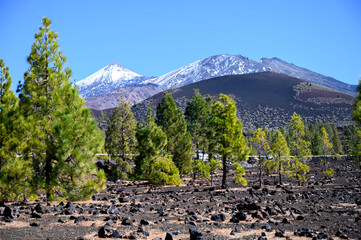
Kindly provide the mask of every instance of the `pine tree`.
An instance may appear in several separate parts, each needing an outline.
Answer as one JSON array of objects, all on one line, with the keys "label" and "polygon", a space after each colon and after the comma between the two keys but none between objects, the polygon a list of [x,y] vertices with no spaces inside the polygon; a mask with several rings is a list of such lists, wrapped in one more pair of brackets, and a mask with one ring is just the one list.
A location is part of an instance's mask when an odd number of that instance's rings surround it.
[{"label": "pine tree", "polygon": [[25,200],[29,197],[33,196],[32,192],[29,187],[28,179],[31,174],[31,167],[29,161],[25,161],[22,157],[22,153],[21,152],[25,145],[22,132],[24,125],[26,125],[19,113],[18,99],[10,88],[12,82],[9,73],[8,67],[5,66],[4,62],[0,58],[0,200],[11,200],[20,199]]},{"label": "pine tree", "polygon": [[192,167],[192,176],[194,180],[200,178],[210,178],[210,165],[203,161],[198,159],[196,159],[191,161]]},{"label": "pine tree", "polygon": [[100,114],[97,120],[98,125],[99,129],[100,129],[105,132],[108,126],[110,120],[110,116],[104,111],[102,110],[101,109]]},{"label": "pine tree", "polygon": [[[103,147],[103,135],[99,130],[96,122],[92,117],[90,109],[84,107],[84,101],[79,95],[78,91],[69,81],[71,74],[71,69],[62,67],[66,59],[59,50],[59,46],[57,42],[58,34],[50,29],[51,21],[47,18],[43,18],[43,25],[35,36],[35,42],[27,59],[30,66],[28,70],[24,75],[24,84],[20,87],[20,110],[29,125],[28,131],[31,135],[28,140],[24,155],[32,160],[34,174],[32,184],[35,189],[44,189],[48,200],[53,200],[56,194],[60,197],[68,197],[72,199],[81,199],[90,197],[93,192],[104,185],[104,172],[97,172],[94,160],[95,155]],[[84,180],[85,175],[93,177]]]},{"label": "pine tree", "polygon": [[299,186],[305,182],[306,180],[305,174],[308,172],[310,168],[305,164],[304,164],[294,157],[291,157],[291,161],[290,159],[288,166],[284,169],[286,169],[286,173],[288,176],[288,177],[293,179],[298,180],[298,184]]},{"label": "pine tree", "polygon": [[227,188],[228,161],[232,161],[236,171],[236,175],[235,179],[237,183],[246,184],[245,178],[243,177],[244,173],[244,169],[237,162],[246,160],[250,151],[246,143],[242,130],[242,122],[238,120],[236,115],[237,109],[235,105],[235,101],[229,98],[227,95],[221,94],[218,101],[212,105],[212,120],[211,126],[213,135],[208,138],[211,139],[210,146],[210,151],[221,156],[223,169],[222,184],[222,188]]},{"label": "pine tree", "polygon": [[358,129],[354,131],[354,134],[356,134],[354,142],[355,149],[354,147],[352,151],[355,157],[354,158],[354,162],[357,167],[357,164],[361,170],[361,154],[359,148],[361,146],[360,141],[361,143],[361,131],[359,126],[361,125],[361,81],[360,79],[359,84],[357,90],[357,96],[355,101],[353,105],[353,117],[354,121],[358,124],[357,128]]},{"label": "pine tree", "polygon": [[222,167],[222,163],[218,160],[213,158],[210,158],[208,165],[209,165],[209,170],[211,181],[211,186],[213,186],[213,176],[216,172],[218,169]]},{"label": "pine tree", "polygon": [[167,139],[166,135],[159,126],[156,125],[152,116],[151,109],[148,109],[148,114],[147,121],[143,127],[138,124],[136,133],[136,137],[138,142],[137,149],[139,153],[135,160],[135,173],[138,178],[144,179],[148,179],[150,183],[155,184],[172,184],[179,185],[181,182],[179,175],[179,172],[174,163],[168,155],[165,149],[167,143]]},{"label": "pine tree", "polygon": [[357,124],[361,125],[361,81],[360,79],[359,84],[357,90],[357,96],[353,105],[353,118]]},{"label": "pine tree", "polygon": [[[323,171],[323,173],[328,174],[329,170],[333,172],[333,170],[326,169],[328,164],[327,163],[326,161],[327,157],[326,155],[330,153],[332,148],[333,148],[333,144],[331,143],[330,143],[327,131],[326,131],[325,127],[322,127],[320,131],[319,138],[320,145],[321,147],[321,151],[324,159],[322,160],[321,161],[320,165],[324,168]],[[332,174],[333,176],[333,173]]]},{"label": "pine tree", "polygon": [[187,129],[190,133],[192,138],[193,145],[196,153],[196,159],[199,159],[199,154],[200,148],[203,152],[203,157],[205,151],[207,142],[206,140],[211,110],[209,102],[200,94],[198,89],[194,89],[194,96],[192,96],[189,102],[187,102],[184,115],[187,122]]},{"label": "pine tree", "polygon": [[361,171],[361,129],[359,128],[355,131],[354,135],[353,139],[354,139],[352,143],[352,153],[354,156],[353,160],[356,167],[357,166]]},{"label": "pine tree", "polygon": [[290,141],[289,143],[292,156],[293,155],[300,161],[303,163],[307,162],[311,156],[310,146],[310,142],[309,142],[304,139],[305,133],[305,127],[303,122],[301,116],[295,113],[294,113],[289,122],[289,133]]},{"label": "pine tree", "polygon": [[118,174],[115,174],[122,178],[127,178],[127,173],[131,171],[131,166],[130,161],[132,160],[132,156],[135,152],[136,148],[136,129],[137,123],[131,110],[131,107],[122,93],[121,98],[118,106],[113,110],[109,121],[107,131],[106,129],[105,149],[111,157],[111,154],[117,160],[117,164]]},{"label": "pine tree", "polygon": [[319,130],[315,129],[311,142],[311,144],[312,154],[316,155],[320,155],[322,154],[321,152],[321,148],[319,140]]},{"label": "pine tree", "polygon": [[335,123],[333,123],[332,126],[332,136],[331,141],[333,145],[333,152],[335,155],[342,154],[342,145],[339,138],[337,131],[337,128]]},{"label": "pine tree", "polygon": [[191,141],[191,137],[187,129],[187,125],[182,112],[176,105],[171,94],[165,92],[165,95],[161,102],[157,107],[156,116],[156,124],[162,128],[167,137],[167,142],[166,149],[169,154],[173,156],[173,162],[175,163],[181,174],[186,174],[191,171],[192,145]]},{"label": "pine tree", "polygon": [[263,131],[259,128],[258,128],[255,133],[253,139],[253,145],[256,150],[258,155],[259,155],[257,163],[259,172],[259,186],[261,189],[262,185],[262,169],[266,168],[265,167],[265,159],[270,152],[270,147],[267,140],[266,141],[266,136],[265,131]]},{"label": "pine tree", "polygon": [[348,157],[352,157],[352,155],[355,155],[356,156],[358,151],[357,146],[359,141],[360,141],[358,137],[359,135],[358,133],[359,129],[354,125],[345,126],[345,127],[344,131],[342,135],[343,146],[343,150],[346,155],[348,155]]},{"label": "pine tree", "polygon": [[280,131],[277,131],[275,135],[274,136],[274,142],[273,142],[271,147],[273,158],[274,164],[275,162],[274,168],[277,172],[279,176],[279,184],[282,185],[282,174],[286,171],[286,167],[289,163],[288,164],[289,158],[289,149],[287,145],[287,141],[286,140]]},{"label": "pine tree", "polygon": [[13,121],[17,112],[18,105],[18,101],[14,93],[10,88],[12,83],[9,73],[8,67],[6,67],[2,59],[0,59],[0,171],[7,162],[8,158],[13,158],[16,153],[14,154],[11,148],[12,143],[10,142],[15,140],[13,134],[14,128]]},{"label": "pine tree", "polygon": [[322,155],[325,155],[330,154],[331,148],[332,150],[333,145],[329,140],[329,136],[324,126],[320,129],[319,140],[321,148]]}]

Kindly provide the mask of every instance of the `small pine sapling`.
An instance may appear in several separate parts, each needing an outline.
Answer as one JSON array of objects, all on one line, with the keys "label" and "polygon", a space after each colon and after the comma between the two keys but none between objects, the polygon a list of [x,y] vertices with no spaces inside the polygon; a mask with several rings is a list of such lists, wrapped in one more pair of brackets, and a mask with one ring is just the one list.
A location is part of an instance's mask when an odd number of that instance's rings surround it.
[{"label": "small pine sapling", "polygon": [[222,167],[222,163],[218,160],[214,158],[210,158],[209,162],[208,164],[210,168],[209,167],[211,182],[211,186],[213,186],[213,177],[217,170],[221,168]]},{"label": "small pine sapling", "polygon": [[279,176],[279,184],[282,185],[282,175],[285,171],[288,164],[289,158],[289,149],[287,145],[287,143],[283,135],[280,131],[277,131],[275,135],[274,136],[274,142],[272,143],[272,147],[273,159],[277,166],[277,170],[276,170]]},{"label": "small pine sapling", "polygon": [[307,165],[298,160],[297,158],[293,157],[292,157],[288,164],[289,165],[285,167],[286,171],[286,174],[288,177],[298,181],[298,185],[301,186],[305,181],[306,183],[306,178],[305,176],[308,171],[309,171],[310,167]]},{"label": "small pine sapling", "polygon": [[265,167],[265,162],[267,161],[267,157],[270,152],[270,147],[266,138],[266,133],[259,128],[258,128],[254,135],[252,143],[258,155],[257,161],[257,165],[259,173],[259,188],[263,187],[262,186],[262,171]]},{"label": "small pine sapling", "polygon": [[320,164],[323,169],[322,173],[323,172],[326,175],[333,176],[334,171],[333,170],[332,168],[328,168],[327,155],[331,150],[333,146],[333,144],[329,142],[328,134],[325,128],[323,127],[320,129],[319,140],[321,148],[321,149],[324,159],[321,159]]},{"label": "small pine sapling", "polygon": [[247,181],[245,177],[244,178],[245,172],[245,170],[241,164],[237,162],[236,161],[233,165],[235,169],[235,178],[234,176],[235,183],[240,185],[245,186],[247,185]]},{"label": "small pine sapling", "polygon": [[191,161],[192,167],[192,172],[193,170],[192,176],[195,181],[195,179],[204,178],[209,179],[210,177],[210,165],[205,163],[204,161],[197,159]]}]

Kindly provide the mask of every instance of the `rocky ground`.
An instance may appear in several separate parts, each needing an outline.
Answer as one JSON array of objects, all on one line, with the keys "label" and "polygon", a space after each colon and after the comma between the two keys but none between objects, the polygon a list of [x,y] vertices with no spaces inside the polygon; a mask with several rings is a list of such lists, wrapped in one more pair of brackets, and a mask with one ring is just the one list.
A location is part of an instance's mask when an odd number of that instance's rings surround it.
[{"label": "rocky ground", "polygon": [[0,206],[0,239],[100,239],[105,238],[144,239],[283,239],[361,239],[361,171],[355,168],[351,161],[346,160],[340,161],[330,160],[330,165],[335,171],[334,178],[326,177],[322,174],[317,160],[312,160],[307,185],[298,187],[295,182],[287,181],[281,186],[277,185],[277,176],[265,177],[266,183],[263,188],[257,190],[257,177],[255,169],[247,169],[248,187],[241,187],[233,184],[226,190],[219,189],[220,175],[216,179],[214,188],[208,181],[198,181],[194,184],[187,178],[181,186],[151,187],[142,182],[131,182],[109,183],[106,190],[95,195],[92,201],[72,202],[61,203],[40,201],[28,203],[6,203]]}]

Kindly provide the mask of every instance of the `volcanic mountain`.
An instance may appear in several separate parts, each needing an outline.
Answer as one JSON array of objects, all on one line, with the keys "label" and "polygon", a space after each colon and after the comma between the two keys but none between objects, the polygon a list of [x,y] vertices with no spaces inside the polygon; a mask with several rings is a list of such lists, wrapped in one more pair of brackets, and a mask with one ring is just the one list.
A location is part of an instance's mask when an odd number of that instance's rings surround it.
[{"label": "volcanic mountain", "polygon": [[162,91],[183,86],[216,77],[233,75],[237,75],[270,71],[287,75],[321,85],[355,96],[356,94],[356,86],[347,84],[337,80],[294,65],[277,58],[263,58],[258,61],[251,60],[240,55],[218,55],[199,60],[159,77],[145,77],[131,71],[118,64],[114,63],[110,64],[87,78],[76,83],[82,96],[85,97],[87,106],[97,109],[105,109],[115,107],[121,91],[130,103],[138,103],[151,96]]},{"label": "volcanic mountain", "polygon": [[98,71],[86,78],[77,82],[76,84],[82,97],[87,98],[94,96],[98,96],[104,94],[108,94],[114,90],[124,88],[130,86],[138,85],[148,79],[149,77],[142,76],[128,69],[117,63],[111,63]]},{"label": "volcanic mountain", "polygon": [[[301,114],[302,118],[307,122],[314,122],[319,120],[333,122],[340,126],[350,124],[352,120],[351,119],[352,104],[354,100],[353,96],[337,91],[333,89],[281,74],[270,72],[262,72],[249,74],[225,76],[210,79],[187,85],[182,87],[169,90],[176,102],[178,106],[184,110],[187,102],[194,93],[194,89],[198,89],[202,95],[209,95],[216,99],[220,93],[226,94],[235,100],[238,111],[237,116],[242,120],[245,129],[253,129],[259,126],[263,126],[271,128],[286,126],[291,116],[294,112]],[[155,112],[156,107],[163,97],[165,93],[159,93],[132,107],[133,111],[138,121],[144,121],[149,107]]]}]

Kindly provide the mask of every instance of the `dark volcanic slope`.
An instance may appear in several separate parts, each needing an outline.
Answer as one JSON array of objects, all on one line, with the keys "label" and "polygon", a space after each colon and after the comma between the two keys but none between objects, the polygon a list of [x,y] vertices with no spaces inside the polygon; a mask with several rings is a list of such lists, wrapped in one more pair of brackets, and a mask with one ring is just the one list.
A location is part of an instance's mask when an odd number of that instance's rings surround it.
[{"label": "dark volcanic slope", "polygon": [[[246,129],[252,129],[258,126],[277,127],[286,125],[291,115],[295,112],[299,113],[306,121],[311,122],[318,120],[335,122],[339,125],[343,125],[351,123],[351,115],[352,103],[355,97],[312,83],[312,84],[302,80],[271,72],[264,72],[260,73],[219,77],[199,82],[179,88],[169,90],[178,105],[184,110],[187,102],[194,93],[194,89],[199,89],[202,95],[208,94],[215,98],[221,93],[226,94],[236,100],[238,111],[238,116],[242,121]],[[144,121],[148,107],[155,109],[157,105],[163,97],[164,93],[160,93],[134,106],[133,111],[136,117],[140,121]]]}]

